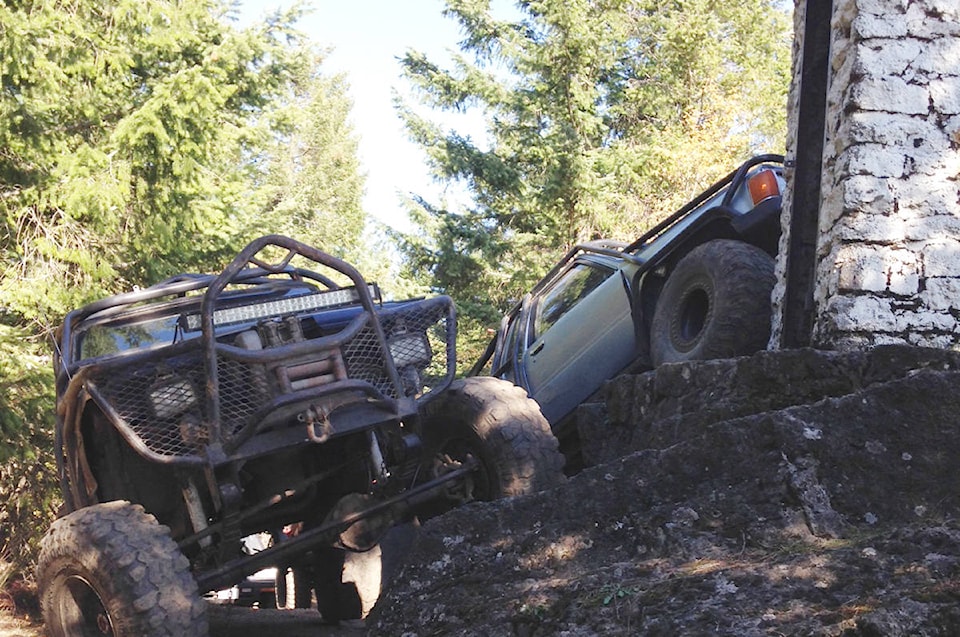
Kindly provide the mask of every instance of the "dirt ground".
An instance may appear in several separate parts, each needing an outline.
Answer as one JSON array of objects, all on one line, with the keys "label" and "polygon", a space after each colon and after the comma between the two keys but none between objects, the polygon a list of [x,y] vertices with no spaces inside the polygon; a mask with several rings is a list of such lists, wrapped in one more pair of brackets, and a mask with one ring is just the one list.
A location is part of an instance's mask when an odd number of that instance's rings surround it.
[{"label": "dirt ground", "polygon": [[801,635],[839,637],[960,636],[960,386],[958,354],[887,347],[876,352],[841,355],[800,352],[697,365],[675,365],[622,381],[627,389],[591,427],[594,457],[612,458],[585,470],[554,490],[505,501],[470,505],[424,524],[404,570],[367,620],[371,635],[550,636]]},{"label": "dirt ground", "polygon": [[[276,610],[264,610],[227,606],[211,606],[209,615],[210,623],[210,637],[348,637],[366,634],[366,630],[362,621],[345,622],[338,626],[331,626],[323,624],[317,611],[313,609],[284,611]],[[9,611],[5,612],[0,611],[0,637],[45,637],[42,625],[34,621],[13,616]]]},{"label": "dirt ground", "polygon": [[[719,635],[740,636],[805,635],[831,637],[952,637],[960,634],[960,471],[960,354],[910,348],[880,348],[872,352],[844,355],[813,352],[769,353],[742,360],[671,366],[612,384],[604,407],[592,409],[581,430],[592,466],[551,491],[492,503],[475,503],[434,519],[413,532],[405,563],[390,565],[386,590],[366,621],[325,627],[315,611],[283,611],[217,607],[210,611],[211,637],[493,636],[548,637]],[[1,637],[39,637],[43,632],[0,618]]]},{"label": "dirt ground", "polygon": [[211,607],[209,616],[210,624],[210,637],[354,637],[367,633],[364,624],[361,620],[343,622],[337,626],[331,626],[323,623],[318,612],[314,609],[294,610],[260,610],[237,607]]},{"label": "dirt ground", "polygon": [[30,621],[15,617],[8,611],[4,611],[0,610],[0,637],[43,637],[42,626]]}]

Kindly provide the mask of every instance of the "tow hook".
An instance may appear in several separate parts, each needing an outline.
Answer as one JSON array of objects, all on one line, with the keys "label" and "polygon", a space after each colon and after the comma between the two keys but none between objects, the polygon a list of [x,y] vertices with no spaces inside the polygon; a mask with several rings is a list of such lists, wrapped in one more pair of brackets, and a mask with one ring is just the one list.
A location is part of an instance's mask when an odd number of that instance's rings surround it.
[{"label": "tow hook", "polygon": [[[299,419],[306,424],[307,435],[310,441],[314,443],[324,443],[333,435],[333,428],[329,418],[329,414],[325,407],[312,406],[299,415]],[[319,426],[320,433],[318,435],[317,428]]]}]

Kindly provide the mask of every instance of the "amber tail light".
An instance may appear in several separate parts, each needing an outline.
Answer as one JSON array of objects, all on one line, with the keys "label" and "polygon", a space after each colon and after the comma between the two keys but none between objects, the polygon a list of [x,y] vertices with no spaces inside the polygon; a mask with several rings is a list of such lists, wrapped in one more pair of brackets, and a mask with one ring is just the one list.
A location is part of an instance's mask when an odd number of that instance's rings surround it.
[{"label": "amber tail light", "polygon": [[773,170],[762,170],[749,178],[748,183],[749,190],[754,206],[771,197],[781,195],[778,181],[776,175]]}]

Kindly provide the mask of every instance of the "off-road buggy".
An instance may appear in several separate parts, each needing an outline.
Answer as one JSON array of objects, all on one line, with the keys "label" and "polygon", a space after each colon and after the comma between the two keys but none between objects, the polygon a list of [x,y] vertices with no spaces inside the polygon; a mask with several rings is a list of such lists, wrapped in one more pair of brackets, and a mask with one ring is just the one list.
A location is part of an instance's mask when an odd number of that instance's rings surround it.
[{"label": "off-road buggy", "polygon": [[[359,615],[355,588],[340,581],[344,550],[369,550],[388,527],[419,514],[435,514],[472,499],[489,499],[537,490],[562,480],[562,459],[545,418],[522,390],[500,379],[455,380],[455,309],[447,296],[390,303],[348,263],[286,237],[268,236],[251,242],[219,275],[181,275],[148,288],[104,299],[70,313],[58,333],[55,361],[57,396],[56,450],[65,508],[43,541],[37,572],[44,618],[52,637],[104,634],[129,637],[206,635],[206,605],[200,594],[228,587],[264,567],[293,568],[301,588],[315,589],[319,611],[330,621]],[[266,533],[276,540],[263,551],[243,551],[243,537]]]}]

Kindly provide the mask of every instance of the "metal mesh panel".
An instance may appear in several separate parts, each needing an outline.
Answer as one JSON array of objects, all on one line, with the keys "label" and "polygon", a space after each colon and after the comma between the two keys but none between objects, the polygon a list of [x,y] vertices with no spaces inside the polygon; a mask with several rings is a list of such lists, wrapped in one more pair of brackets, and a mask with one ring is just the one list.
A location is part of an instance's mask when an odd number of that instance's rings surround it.
[{"label": "metal mesh panel", "polygon": [[155,364],[139,365],[137,369],[115,369],[97,380],[101,392],[117,413],[150,450],[161,456],[180,456],[196,454],[199,447],[207,442],[207,433],[202,424],[203,390],[204,386],[202,360],[199,354]]},{"label": "metal mesh panel", "polygon": [[266,370],[261,365],[248,365],[220,357],[218,361],[218,371],[220,406],[221,430],[226,437],[236,433],[248,422],[250,418],[269,398],[269,393]]},{"label": "metal mesh panel", "polygon": [[[392,355],[397,366],[402,368],[405,361],[419,361],[414,364],[419,373],[419,387],[406,389],[407,395],[415,395],[427,391],[448,379],[453,356],[455,327],[450,304],[433,302],[411,305],[381,318]],[[426,335],[426,342],[421,338]]]},{"label": "metal mesh panel", "polygon": [[[112,369],[95,380],[102,394],[120,417],[151,451],[161,456],[197,455],[201,447],[209,442],[205,425],[205,379],[202,352],[198,346],[198,351],[154,363],[140,363],[129,369]],[[221,431],[226,439],[236,435],[267,402],[280,394],[316,387],[347,378],[365,381],[389,398],[400,398],[387,370],[387,354],[373,329],[367,326],[339,347],[268,365],[243,363],[221,355],[218,360]],[[424,302],[381,313],[381,322],[393,357],[400,369],[402,391],[408,396],[416,396],[450,379],[455,327],[450,303]],[[238,339],[254,349],[268,346],[251,330]],[[287,327],[296,332],[292,317],[287,319]],[[291,340],[284,338],[273,343],[281,346]],[[412,368],[416,370],[414,382],[409,380]],[[295,340],[303,340],[299,332]]]},{"label": "metal mesh panel", "polygon": [[421,374],[422,382],[424,386],[424,394],[445,381],[452,380],[452,373],[451,369],[454,361],[455,351],[455,334],[456,324],[455,320],[446,315],[441,315],[427,327],[426,331],[433,355],[431,362]]},{"label": "metal mesh panel", "polygon": [[349,378],[366,381],[388,397],[397,398],[397,393],[388,376],[385,364],[386,355],[374,331],[368,326],[359,331],[357,335],[343,346],[343,356]]}]

